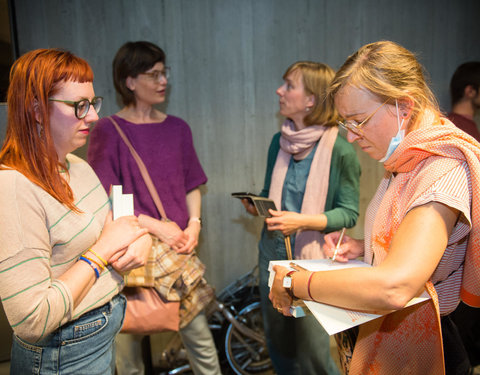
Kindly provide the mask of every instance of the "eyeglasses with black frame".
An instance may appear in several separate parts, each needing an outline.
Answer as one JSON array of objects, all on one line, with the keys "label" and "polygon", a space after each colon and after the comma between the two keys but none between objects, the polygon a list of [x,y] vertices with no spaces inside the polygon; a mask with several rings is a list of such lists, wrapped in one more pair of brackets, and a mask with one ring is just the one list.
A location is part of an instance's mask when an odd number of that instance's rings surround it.
[{"label": "eyeglasses with black frame", "polygon": [[166,66],[163,70],[155,70],[151,72],[140,73],[141,75],[145,75],[149,77],[151,80],[159,82],[162,78],[164,78],[168,80],[170,76],[170,67]]},{"label": "eyeglasses with black frame", "polygon": [[95,110],[98,114],[101,108],[103,100],[103,97],[99,96],[95,96],[90,102],[88,99],[84,99],[77,101],[72,101],[64,100],[53,98],[49,98],[49,101],[60,102],[74,107],[75,111],[75,115],[77,119],[81,119],[85,118],[88,113],[90,109],[91,104]]},{"label": "eyeglasses with black frame", "polygon": [[371,118],[390,100],[388,99],[384,102],[376,109],[369,115],[368,114],[367,118],[360,123],[354,120],[341,121],[337,121],[338,125],[339,125],[344,129],[353,133],[361,136],[363,135],[363,131],[362,129]]}]

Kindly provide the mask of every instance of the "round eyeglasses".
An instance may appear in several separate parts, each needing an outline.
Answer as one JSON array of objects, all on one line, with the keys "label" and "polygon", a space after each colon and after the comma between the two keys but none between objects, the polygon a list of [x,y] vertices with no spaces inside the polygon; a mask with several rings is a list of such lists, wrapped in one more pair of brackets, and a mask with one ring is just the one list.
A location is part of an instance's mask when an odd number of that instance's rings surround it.
[{"label": "round eyeglasses", "polygon": [[90,102],[88,99],[84,99],[77,101],[70,101],[57,99],[53,98],[49,98],[50,101],[65,103],[66,104],[74,107],[75,111],[75,115],[77,119],[81,119],[85,118],[88,113],[90,109],[91,104],[98,115],[101,108],[103,100],[103,97],[99,96],[95,96]]},{"label": "round eyeglasses", "polygon": [[360,123],[354,120],[338,121],[337,122],[342,128],[355,134],[358,135],[362,136],[363,135],[363,131],[362,129],[371,118],[390,100],[388,99],[384,102],[376,109],[369,115],[368,115],[366,119]]},{"label": "round eyeglasses", "polygon": [[148,77],[150,79],[154,81],[158,82],[163,78],[167,80],[169,79],[170,75],[170,67],[164,67],[164,69],[162,70],[155,70],[150,72],[140,73],[140,75],[144,75]]}]

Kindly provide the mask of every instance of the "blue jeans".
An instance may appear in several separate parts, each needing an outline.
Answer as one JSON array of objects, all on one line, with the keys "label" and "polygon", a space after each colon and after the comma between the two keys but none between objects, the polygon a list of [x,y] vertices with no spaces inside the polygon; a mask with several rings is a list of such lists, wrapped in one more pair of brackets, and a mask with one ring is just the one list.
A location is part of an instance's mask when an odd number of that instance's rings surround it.
[{"label": "blue jeans", "polygon": [[123,323],[126,303],[125,298],[119,294],[106,304],[83,315],[79,318],[64,325],[40,341],[34,344],[28,343],[14,335],[10,370],[10,374],[17,375],[37,374],[48,375],[58,374],[67,375],[97,375],[115,374],[115,355],[114,338],[120,330]]}]

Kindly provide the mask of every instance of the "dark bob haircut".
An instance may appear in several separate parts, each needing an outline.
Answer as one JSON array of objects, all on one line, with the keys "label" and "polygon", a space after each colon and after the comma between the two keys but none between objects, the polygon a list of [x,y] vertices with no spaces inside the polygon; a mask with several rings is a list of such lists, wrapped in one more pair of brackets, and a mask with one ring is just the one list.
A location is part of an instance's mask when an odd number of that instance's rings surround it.
[{"label": "dark bob haircut", "polygon": [[121,98],[124,105],[127,106],[135,104],[135,97],[132,91],[126,85],[126,81],[127,77],[135,78],[140,74],[145,72],[153,67],[157,63],[165,63],[166,57],[164,51],[159,47],[152,43],[145,41],[139,41],[135,42],[127,42],[118,50],[113,61],[113,79],[115,88]]}]

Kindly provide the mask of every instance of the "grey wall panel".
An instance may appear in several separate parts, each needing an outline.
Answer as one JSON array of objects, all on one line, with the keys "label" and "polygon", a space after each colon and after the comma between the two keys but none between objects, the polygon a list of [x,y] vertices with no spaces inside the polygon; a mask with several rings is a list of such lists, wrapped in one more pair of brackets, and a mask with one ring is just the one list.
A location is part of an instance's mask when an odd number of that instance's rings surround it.
[{"label": "grey wall panel", "polygon": [[0,103],[0,144],[3,144],[4,137],[5,135],[7,120],[7,108],[6,103]]},{"label": "grey wall panel", "polygon": [[[205,224],[201,239],[200,256],[208,266],[207,277],[219,289],[256,264],[258,235],[262,225],[261,220],[247,216],[239,202],[229,197],[232,191],[244,190],[259,191],[262,186],[268,145],[274,132],[278,131],[281,120],[277,113],[278,107],[275,91],[287,66],[297,60],[306,59],[322,61],[337,69],[345,58],[363,44],[382,39],[394,40],[417,53],[430,75],[432,86],[444,109],[448,111],[448,82],[456,66],[467,60],[479,60],[480,4],[478,0],[415,0],[393,1],[358,0],[152,0],[15,0],[17,19],[19,48],[21,52],[40,47],[60,47],[69,49],[88,60],[94,69],[96,93],[106,98],[102,116],[118,111],[111,75],[111,62],[116,51],[125,41],[145,39],[158,44],[166,50],[168,63],[172,68],[168,100],[164,108],[167,112],[182,117],[191,125],[198,153],[210,180],[205,188],[203,214]],[[361,237],[365,208],[383,172],[380,164],[358,151],[362,166],[361,218],[351,234]]]}]

